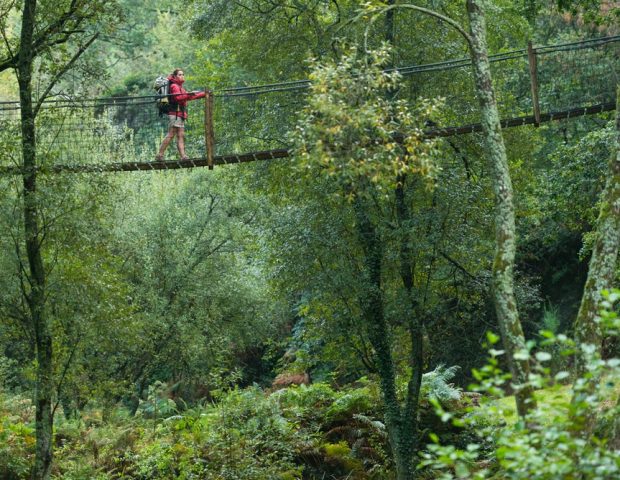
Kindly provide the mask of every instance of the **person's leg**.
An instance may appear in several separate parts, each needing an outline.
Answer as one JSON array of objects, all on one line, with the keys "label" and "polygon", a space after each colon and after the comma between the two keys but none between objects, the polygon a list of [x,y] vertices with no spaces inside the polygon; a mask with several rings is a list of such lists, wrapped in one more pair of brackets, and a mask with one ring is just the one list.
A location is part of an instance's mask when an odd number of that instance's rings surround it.
[{"label": "person's leg", "polygon": [[169,127],[169,128],[168,132],[166,136],[163,140],[158,153],[156,156],[156,160],[162,160],[164,156],[166,150],[169,144],[174,137],[177,129],[174,127]]},{"label": "person's leg", "polygon": [[184,128],[177,128],[177,146],[180,157],[183,159],[187,158],[187,156],[185,152],[184,137]]}]

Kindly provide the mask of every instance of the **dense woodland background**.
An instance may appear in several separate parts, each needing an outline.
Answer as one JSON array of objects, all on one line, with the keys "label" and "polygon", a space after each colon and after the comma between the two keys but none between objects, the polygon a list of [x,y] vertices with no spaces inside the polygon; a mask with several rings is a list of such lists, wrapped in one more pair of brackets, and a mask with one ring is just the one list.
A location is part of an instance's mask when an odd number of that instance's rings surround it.
[{"label": "dense woodland background", "polygon": [[[293,124],[271,126],[295,152],[293,158],[206,169],[104,174],[36,174],[37,190],[28,190],[29,174],[0,176],[0,478],[127,479],[367,479],[450,478],[611,479],[620,474],[617,290],[601,306],[602,343],[575,369],[576,322],[600,221],[601,196],[619,148],[615,112],[503,131],[513,185],[517,235],[514,288],[526,346],[539,405],[526,417],[517,416],[502,348],[491,286],[495,246],[493,177],[479,133],[411,144],[410,157],[393,153],[403,147],[371,141],[378,132],[391,132],[390,124],[410,133],[433,122],[454,124],[438,98],[393,107],[400,79],[380,73],[384,67],[423,64],[470,56],[459,33],[432,18],[397,8],[379,17],[369,30],[371,58],[360,53],[369,16],[383,6],[407,2],[364,2],[344,0],[26,1],[0,0],[0,100],[16,100],[24,83],[24,5],[38,3],[34,35],[51,34],[49,43],[32,53],[32,98],[151,95],[153,78],[179,67],[186,71],[187,89],[213,89],[312,78],[315,85]],[[595,1],[485,0],[489,53],[521,48],[618,34],[618,2]],[[50,335],[49,406],[53,417],[53,436],[46,448],[41,412],[41,337],[33,302],[38,291]],[[469,29],[465,0],[427,0],[412,3],[447,15]],[[0,128],[0,165],[20,164],[24,151],[14,141],[19,132]],[[379,298],[386,333],[381,344],[367,304]],[[381,359],[385,353],[393,365],[395,396],[391,405]],[[33,241],[40,250],[44,289],[38,290],[31,256]],[[447,93],[467,88],[446,75],[438,78],[433,91]],[[401,409],[402,424],[385,421],[392,407]],[[77,22],[54,31],[66,11]],[[611,259],[615,276],[606,288],[618,287],[616,256]],[[28,218],[37,219],[35,237],[28,237]],[[424,374],[419,392],[412,392],[417,373]],[[203,103],[193,102],[189,115],[198,116]],[[37,165],[46,163],[45,152],[38,151]],[[336,138],[339,148],[320,150]],[[160,138],[153,138],[153,156]]]}]

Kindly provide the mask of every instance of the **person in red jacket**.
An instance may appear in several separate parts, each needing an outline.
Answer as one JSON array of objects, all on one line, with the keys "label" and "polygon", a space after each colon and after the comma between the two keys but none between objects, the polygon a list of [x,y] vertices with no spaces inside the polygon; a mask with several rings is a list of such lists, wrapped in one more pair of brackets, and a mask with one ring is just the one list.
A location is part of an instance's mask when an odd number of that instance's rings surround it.
[{"label": "person in red jacket", "polygon": [[183,69],[177,68],[173,72],[168,78],[169,82],[169,101],[170,105],[168,113],[168,132],[161,145],[158,153],[155,158],[158,161],[162,160],[169,144],[174,137],[177,136],[177,146],[179,154],[182,160],[189,159],[185,153],[184,136],[184,128],[187,117],[187,102],[205,97],[205,92],[192,91],[188,93],[182,86],[185,80]]}]

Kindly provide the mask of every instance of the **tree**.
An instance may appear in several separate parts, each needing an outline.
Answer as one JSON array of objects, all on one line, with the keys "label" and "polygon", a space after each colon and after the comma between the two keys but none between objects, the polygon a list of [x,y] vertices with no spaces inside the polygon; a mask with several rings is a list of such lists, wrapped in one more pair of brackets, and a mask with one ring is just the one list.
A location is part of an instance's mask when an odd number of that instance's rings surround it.
[{"label": "tree", "polygon": [[532,387],[528,385],[530,368],[528,359],[519,354],[526,348],[514,293],[514,266],[516,246],[516,238],[512,184],[492,81],[486,41],[486,27],[483,12],[477,0],[467,0],[467,8],[470,24],[470,47],[475,76],[477,95],[480,103],[483,129],[487,155],[493,170],[493,183],[496,201],[495,225],[496,231],[496,250],[493,265],[493,287],[496,311],[511,373],[516,384],[515,397],[519,414],[523,416],[535,406]]},{"label": "tree", "polygon": [[618,251],[620,247],[620,117],[617,104],[616,109],[616,152],[611,155],[608,166],[606,185],[601,195],[599,216],[597,222],[596,237],[588,271],[588,277],[585,287],[580,308],[575,323],[575,329],[578,341],[581,346],[590,345],[594,346],[597,350],[601,349],[602,337],[596,319],[602,298],[601,291],[610,289],[615,278],[616,274]]},{"label": "tree", "polygon": [[516,246],[516,239],[512,185],[493,86],[487,49],[486,28],[483,11],[477,0],[467,0],[467,11],[471,30],[468,34],[459,23],[443,15],[428,9],[409,4],[393,5],[378,9],[382,14],[397,8],[410,9],[439,19],[457,30],[467,42],[472,59],[475,81],[476,94],[480,103],[483,132],[487,158],[492,168],[496,207],[495,213],[496,249],[493,265],[493,292],[497,317],[507,355],[509,367],[515,383],[517,408],[520,415],[525,415],[528,410],[535,407],[532,387],[528,385],[529,361],[521,354],[525,348],[525,342],[514,293],[514,266]]},{"label": "tree", "polygon": [[[591,358],[601,358],[603,337],[599,319],[603,298],[603,292],[611,290],[617,277],[618,255],[620,248],[620,84],[617,89],[616,108],[616,141],[615,150],[610,157],[605,187],[601,195],[599,215],[597,221],[593,249],[581,303],[575,322],[575,333],[577,344],[576,367],[576,377],[585,378]],[[582,433],[590,434],[595,426],[596,415],[594,413],[594,407],[588,404],[588,396],[598,385],[599,377],[585,383],[586,389],[576,389],[572,400],[574,405],[582,404],[587,406],[587,414],[584,420],[584,429]]]},{"label": "tree", "polygon": [[[379,377],[385,411],[385,420],[398,478],[411,478],[413,455],[420,440],[417,423],[417,415],[422,367],[421,350],[421,323],[411,297],[413,284],[394,286],[392,264],[389,253],[394,237],[390,231],[390,211],[398,182],[407,177],[432,177],[435,142],[422,139],[417,118],[431,118],[436,109],[432,102],[421,102],[415,112],[410,110],[404,101],[390,101],[386,93],[396,87],[397,75],[380,71],[387,59],[386,51],[381,51],[367,66],[364,58],[356,58],[355,53],[342,59],[338,65],[328,64],[317,66],[312,76],[314,84],[309,103],[295,132],[297,152],[301,160],[300,170],[305,181],[311,180],[306,172],[317,172],[323,180],[327,189],[341,201],[353,230],[342,247],[357,273],[344,276],[357,279],[341,292],[345,304],[360,327],[372,350],[367,359]],[[407,336],[410,353],[404,398],[400,399],[397,389],[397,367],[394,355],[394,325],[392,297],[404,288],[407,307],[398,309],[403,333]],[[393,138],[397,133],[405,136],[402,150]],[[397,244],[402,241],[397,233]]]},{"label": "tree", "polygon": [[[270,295],[259,260],[249,253],[258,248],[255,243],[260,234],[254,229],[263,209],[248,190],[239,188],[237,172],[220,170],[214,174],[210,172],[180,172],[178,185],[167,179],[150,178],[138,193],[133,185],[124,206],[119,206],[119,216],[125,219],[115,227],[116,248],[127,256],[124,268],[125,279],[132,287],[131,294],[137,319],[140,325],[134,349],[116,354],[118,365],[117,378],[130,384],[134,391],[134,408],[150,384],[157,381],[175,384],[188,404],[206,396],[205,390],[221,388],[228,375],[238,381],[237,374],[244,375],[242,362],[237,358],[249,350],[260,347],[268,338],[276,337],[279,327],[279,302]],[[193,394],[192,389],[203,389],[202,395]],[[143,207],[145,203],[151,206],[146,212]]]},{"label": "tree", "polygon": [[[38,171],[36,131],[35,121],[44,101],[62,76],[73,66],[84,52],[98,38],[97,25],[114,8],[115,2],[102,0],[93,2],[80,0],[65,1],[51,5],[43,4],[39,7],[37,0],[26,0],[22,3],[4,2],[2,10],[8,12],[21,9],[21,23],[19,39],[11,35],[7,15],[0,24],[4,47],[0,54],[0,71],[12,68],[16,73],[19,89],[21,121],[24,240],[28,263],[27,277],[29,288],[24,291],[34,334],[34,341],[37,363],[37,374],[35,398],[36,414],[36,453],[33,479],[49,479],[52,460],[52,438],[54,379],[53,341],[49,316],[46,309],[46,271],[41,249],[46,234],[40,218],[40,194],[37,187]],[[37,98],[33,95],[33,74],[37,65],[45,64],[47,60],[60,60],[57,67],[52,69],[42,94]],[[56,49],[63,45],[70,45],[72,49],[63,59],[55,58]]]}]

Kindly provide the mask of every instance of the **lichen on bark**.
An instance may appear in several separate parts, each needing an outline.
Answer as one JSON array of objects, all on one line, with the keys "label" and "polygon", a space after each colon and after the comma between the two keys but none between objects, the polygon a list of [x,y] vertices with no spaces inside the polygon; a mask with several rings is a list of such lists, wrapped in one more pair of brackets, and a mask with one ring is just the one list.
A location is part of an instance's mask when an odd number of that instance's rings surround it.
[{"label": "lichen on bark", "polygon": [[478,0],[467,0],[467,10],[470,23],[471,52],[477,94],[481,110],[485,150],[492,168],[495,200],[495,233],[496,249],[493,264],[493,294],[497,318],[515,388],[515,395],[518,413],[523,416],[535,406],[532,388],[527,385],[530,370],[529,361],[515,358],[515,354],[526,347],[514,293],[514,266],[516,246],[516,235],[512,185],[504,142],[501,132],[501,125],[494,92],[486,42],[486,28],[484,16]]},{"label": "lichen on bark", "polygon": [[603,339],[597,319],[602,290],[611,288],[615,279],[620,241],[620,89],[620,84],[617,88],[616,123],[616,148],[609,161],[606,185],[601,196],[599,215],[597,220],[596,235],[588,271],[588,276],[585,286],[579,311],[575,323],[576,339],[578,344],[577,375],[584,372],[586,359],[583,353],[583,345],[593,345],[599,354]]}]

